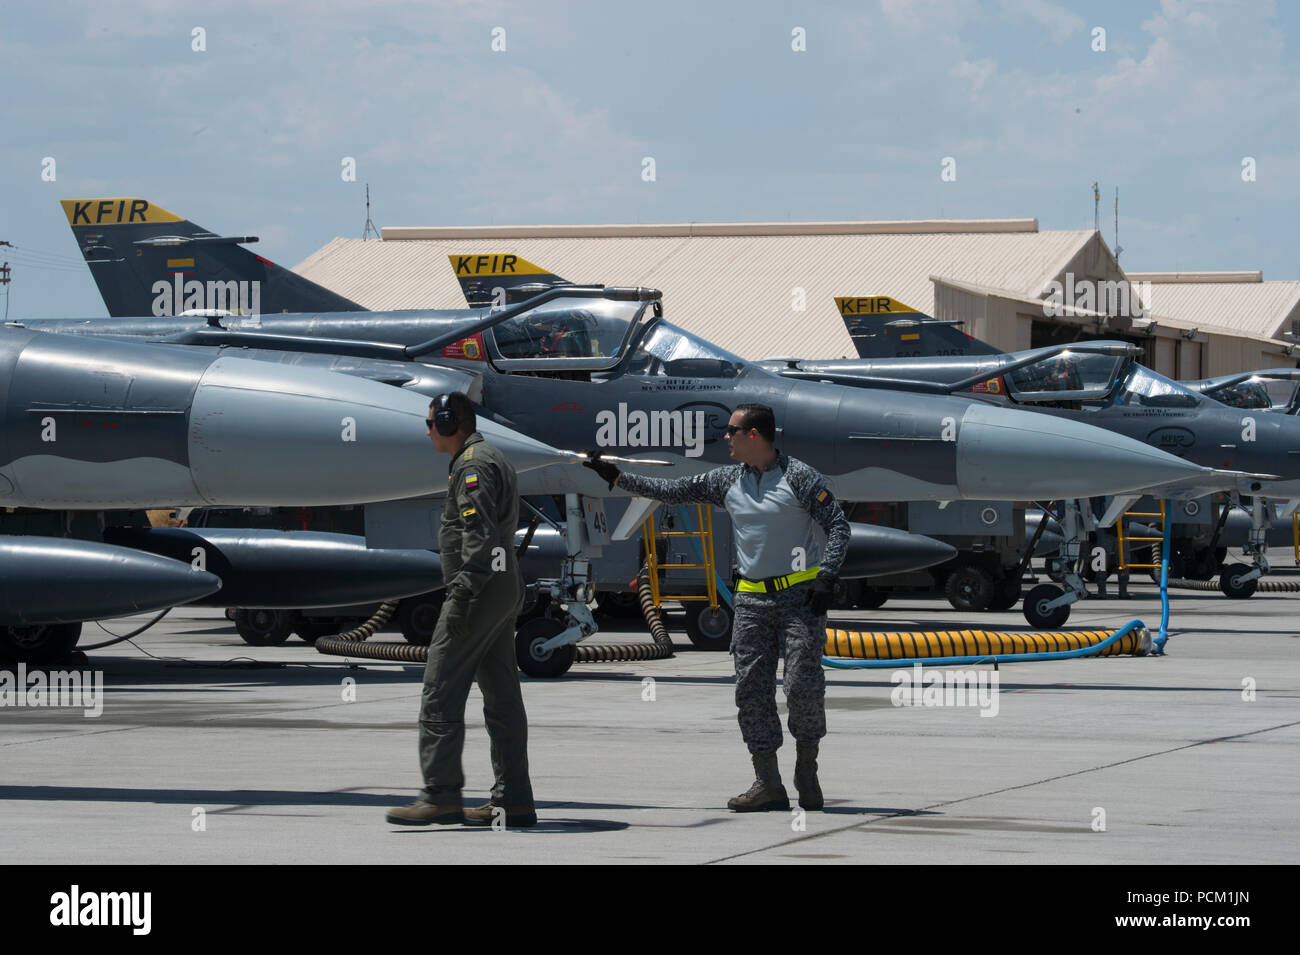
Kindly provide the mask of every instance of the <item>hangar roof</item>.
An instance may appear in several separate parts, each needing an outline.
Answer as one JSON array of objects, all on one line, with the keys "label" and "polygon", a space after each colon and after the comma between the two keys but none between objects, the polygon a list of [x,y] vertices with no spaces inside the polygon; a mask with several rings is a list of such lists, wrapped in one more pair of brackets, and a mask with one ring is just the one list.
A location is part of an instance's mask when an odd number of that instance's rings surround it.
[{"label": "hangar roof", "polygon": [[[924,312],[934,312],[932,276],[1011,290],[1035,298],[1091,240],[1102,241],[1093,230],[1039,231],[1035,219],[856,222],[716,223],[585,226],[516,226],[461,228],[387,227],[381,241],[337,238],[298,265],[295,271],[372,309],[465,306],[447,257],[451,254],[513,253],[572,281],[656,287],[665,293],[665,314],[668,319],[749,359],[793,353],[812,358],[856,355],[833,301],[836,296],[888,295]],[[801,288],[807,309],[796,309]]]},{"label": "hangar roof", "polygon": [[1261,272],[1234,273],[1214,272],[1182,273],[1127,273],[1132,282],[1151,282],[1149,299],[1152,311],[1158,314],[1176,316],[1180,321],[1193,325],[1216,325],[1258,338],[1281,339],[1300,318],[1300,281],[1263,281]]}]

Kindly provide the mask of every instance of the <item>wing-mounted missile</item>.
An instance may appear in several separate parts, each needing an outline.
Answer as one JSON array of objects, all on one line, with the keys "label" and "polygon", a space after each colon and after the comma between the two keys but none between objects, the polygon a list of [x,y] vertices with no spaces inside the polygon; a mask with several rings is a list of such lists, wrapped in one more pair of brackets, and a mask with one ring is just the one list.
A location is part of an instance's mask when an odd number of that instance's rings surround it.
[{"label": "wing-mounted missile", "polygon": [[293,609],[338,606],[393,600],[438,589],[443,585],[440,556],[430,551],[367,548],[364,537],[333,533],[242,528],[118,528],[105,531],[106,542],[198,565],[220,578],[222,589],[200,604],[254,608]]},{"label": "wing-mounted missile", "polygon": [[221,580],[212,573],[195,569],[190,563],[114,545],[80,540],[15,536],[0,537],[0,625],[11,627],[83,621],[152,611],[200,600],[220,590]]}]

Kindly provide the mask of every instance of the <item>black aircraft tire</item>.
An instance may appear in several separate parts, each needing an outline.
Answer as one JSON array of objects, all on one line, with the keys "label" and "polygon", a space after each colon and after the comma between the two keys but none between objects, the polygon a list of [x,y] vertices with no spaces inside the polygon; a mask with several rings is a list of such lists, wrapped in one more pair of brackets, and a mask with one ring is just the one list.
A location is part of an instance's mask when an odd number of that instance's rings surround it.
[{"label": "black aircraft tire", "polygon": [[565,629],[564,623],[560,620],[548,617],[538,617],[525,622],[516,632],[515,641],[517,662],[520,669],[529,676],[543,678],[559,677],[569,670],[573,663],[575,649],[573,643],[544,652],[539,650],[539,646]]},{"label": "black aircraft tire", "polygon": [[946,597],[955,609],[965,612],[976,612],[988,609],[994,593],[994,584],[991,575],[981,567],[969,564],[965,564],[954,569],[949,575],[944,588]]},{"label": "black aircraft tire", "polygon": [[860,589],[855,603],[858,609],[874,610],[883,607],[889,598],[890,591],[879,588],[874,588],[864,584]]},{"label": "black aircraft tire", "polygon": [[1189,561],[1188,572],[1188,579],[1203,581],[1209,581],[1220,572],[1221,561],[1215,551],[1206,548],[1197,552],[1193,561]]},{"label": "black aircraft tire", "polygon": [[1065,624],[1069,617],[1071,606],[1067,604],[1048,610],[1045,605],[1063,594],[1065,590],[1050,584],[1044,584],[1032,588],[1024,598],[1023,611],[1025,618],[1031,626],[1042,629],[1054,630]]},{"label": "black aircraft tire", "polygon": [[317,621],[298,613],[294,621],[293,630],[303,642],[312,645],[321,637],[337,634],[339,630],[338,626],[325,621]]},{"label": "black aircraft tire", "polygon": [[597,594],[596,602],[599,611],[615,619],[640,619],[642,615],[638,594],[630,591],[605,591]]},{"label": "black aircraft tire", "polygon": [[243,641],[252,646],[264,646],[279,645],[286,642],[294,629],[294,621],[290,612],[275,610],[238,608],[235,614],[235,626]]},{"label": "black aircraft tire", "polygon": [[861,580],[841,580],[837,579],[834,586],[831,608],[838,610],[846,610],[851,609],[856,605],[857,593],[862,587]]},{"label": "black aircraft tire", "polygon": [[80,622],[24,626],[0,626],[0,659],[17,662],[36,663],[58,662],[67,659],[74,651],[80,637],[82,626]]},{"label": "black aircraft tire", "polygon": [[397,612],[397,624],[405,640],[412,645],[423,646],[429,645],[438,622],[445,597],[445,590],[439,590],[403,599],[399,604]]},{"label": "black aircraft tire", "polygon": [[1014,571],[999,579],[995,585],[987,609],[991,611],[1003,612],[1013,609],[1022,596],[1023,589],[1020,577]]},{"label": "black aircraft tire", "polygon": [[685,615],[685,628],[688,636],[694,646],[701,650],[725,652],[730,648],[732,633],[732,617],[726,606],[719,606],[715,611],[706,606],[697,612],[687,608]]},{"label": "black aircraft tire", "polygon": [[1224,595],[1233,599],[1246,599],[1252,596],[1257,590],[1259,578],[1243,581],[1239,579],[1253,569],[1247,565],[1238,563],[1225,565],[1219,579],[1219,588]]}]

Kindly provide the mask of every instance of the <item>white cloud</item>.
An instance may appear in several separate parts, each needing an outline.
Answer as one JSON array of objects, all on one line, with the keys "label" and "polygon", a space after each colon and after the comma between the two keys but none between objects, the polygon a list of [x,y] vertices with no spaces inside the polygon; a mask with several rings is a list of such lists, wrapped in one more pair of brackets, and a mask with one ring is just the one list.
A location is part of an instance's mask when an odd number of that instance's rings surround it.
[{"label": "white cloud", "polygon": [[1079,36],[1083,34],[1085,24],[1083,18],[1059,5],[1045,0],[1001,0],[1001,9],[1004,16],[1026,18],[1043,27],[1054,42],[1059,44],[1064,42],[1073,36]]}]

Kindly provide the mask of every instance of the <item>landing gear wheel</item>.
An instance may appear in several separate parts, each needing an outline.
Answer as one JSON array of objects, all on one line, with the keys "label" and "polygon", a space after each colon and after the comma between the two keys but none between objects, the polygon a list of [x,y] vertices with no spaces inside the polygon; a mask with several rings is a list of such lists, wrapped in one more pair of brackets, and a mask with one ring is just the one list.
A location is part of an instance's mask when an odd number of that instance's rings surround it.
[{"label": "landing gear wheel", "polygon": [[992,611],[1003,612],[1012,609],[1020,599],[1022,594],[1022,583],[1020,577],[1014,572],[1001,578],[994,586],[994,590],[987,609]]},{"label": "landing gear wheel", "polygon": [[642,617],[638,594],[630,591],[616,592],[607,591],[598,593],[596,600],[599,611],[611,617],[618,619],[638,619]]},{"label": "landing gear wheel", "polygon": [[1219,588],[1225,596],[1235,599],[1247,599],[1255,593],[1259,582],[1259,578],[1243,581],[1241,578],[1253,569],[1247,565],[1238,563],[1224,565],[1219,581]]},{"label": "landing gear wheel", "polygon": [[570,644],[547,651],[540,650],[541,645],[564,630],[565,626],[562,621],[548,617],[538,617],[525,622],[517,631],[515,636],[516,656],[519,668],[531,677],[551,678],[563,675],[572,665],[574,657],[574,645]]},{"label": "landing gear wheel", "polygon": [[715,610],[705,607],[696,614],[688,610],[686,614],[686,628],[687,634],[693,645],[702,650],[711,651],[726,651],[730,647],[732,632],[732,616],[725,607],[720,606]]},{"label": "landing gear wheel", "polygon": [[333,635],[339,633],[339,628],[325,621],[317,621],[300,614],[294,619],[293,630],[303,642],[313,645],[321,636]]},{"label": "landing gear wheel", "polygon": [[264,609],[247,609],[241,608],[236,610],[234,621],[239,634],[246,643],[253,646],[279,645],[285,643],[294,629],[294,621],[290,612]]},{"label": "landing gear wheel", "polygon": [[445,590],[439,590],[403,599],[399,604],[397,612],[397,624],[405,640],[412,645],[428,646],[431,642],[434,631],[438,622],[445,597]]},{"label": "landing gear wheel", "polygon": [[1071,605],[1065,604],[1049,610],[1046,605],[1064,594],[1064,590],[1051,584],[1044,584],[1032,588],[1024,598],[1023,611],[1026,619],[1031,626],[1050,630],[1054,630],[1065,624],[1070,615]]},{"label": "landing gear wheel", "polygon": [[82,626],[80,622],[69,623],[21,626],[0,626],[0,659],[32,663],[58,662],[67,658],[74,652],[81,633]]},{"label": "landing gear wheel", "polygon": [[862,585],[855,605],[860,609],[878,609],[886,603],[890,595],[889,591],[883,589]]},{"label": "landing gear wheel", "polygon": [[973,565],[968,564],[958,567],[950,573],[945,584],[945,595],[953,607],[960,611],[980,611],[988,609],[994,590],[993,578],[984,569]]},{"label": "landing gear wheel", "polygon": [[834,587],[831,609],[842,610],[852,609],[856,602],[857,591],[861,589],[860,581],[854,580],[841,580],[837,579]]}]

